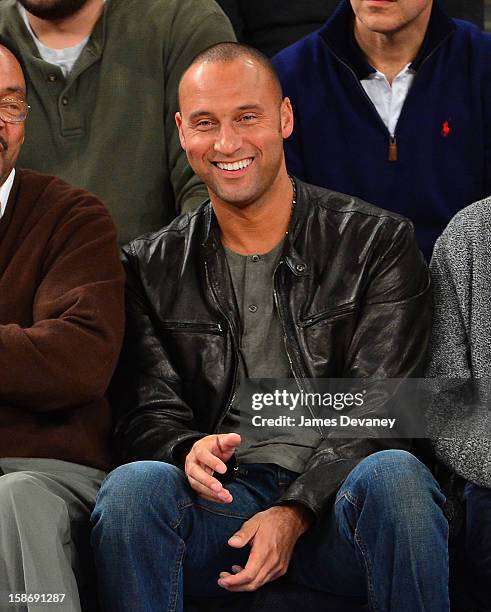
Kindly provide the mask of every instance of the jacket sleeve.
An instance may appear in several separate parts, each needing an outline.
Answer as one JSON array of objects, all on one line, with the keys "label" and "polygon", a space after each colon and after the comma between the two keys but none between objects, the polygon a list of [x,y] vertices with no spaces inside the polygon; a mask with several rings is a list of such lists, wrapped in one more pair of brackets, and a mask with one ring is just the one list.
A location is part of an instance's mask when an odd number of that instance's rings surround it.
[{"label": "jacket sleeve", "polygon": [[[357,325],[346,356],[343,377],[379,379],[416,377],[421,374],[430,330],[431,314],[430,283],[428,269],[416,244],[412,224],[403,220],[395,230],[388,223],[382,245],[374,257]],[[349,439],[324,439],[308,463],[305,470],[292,484],[278,504],[297,502],[306,506],[317,516],[335,494],[343,480],[358,463],[372,453],[390,448],[409,449],[412,442],[408,439],[382,439],[376,437]]]},{"label": "jacket sleeve", "polygon": [[124,461],[141,460],[158,460],[179,464],[179,451],[207,434],[197,431],[192,409],[182,400],[182,383],[175,369],[158,332],[153,312],[140,280],[136,258],[131,258],[131,245],[128,250],[123,252],[123,263],[127,273],[126,300],[126,333],[119,365],[113,383],[112,402],[116,409],[117,424],[115,433],[118,452]]},{"label": "jacket sleeve", "polygon": [[194,173],[188,163],[186,154],[180,145],[175,120],[175,114],[178,109],[177,93],[180,77],[198,53],[216,43],[236,40],[230,21],[216,4],[199,0],[180,0],[172,28],[173,35],[166,48],[165,81],[166,89],[165,126],[170,174],[178,214],[192,210],[208,198],[207,189]]},{"label": "jacket sleeve", "polygon": [[120,262],[115,229],[109,215],[98,201],[87,193],[74,198],[55,230],[48,243],[38,285],[33,293],[32,325],[24,328],[15,323],[0,325],[0,403],[36,411],[52,411],[81,405],[104,396],[114,369],[122,341],[124,322],[123,292],[124,276]]}]

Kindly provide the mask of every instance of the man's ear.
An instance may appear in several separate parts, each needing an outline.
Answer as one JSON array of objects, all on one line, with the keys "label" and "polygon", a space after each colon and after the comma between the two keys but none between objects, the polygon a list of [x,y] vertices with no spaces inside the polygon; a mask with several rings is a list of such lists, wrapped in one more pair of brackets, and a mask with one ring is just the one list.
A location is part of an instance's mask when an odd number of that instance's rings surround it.
[{"label": "man's ear", "polygon": [[183,121],[180,112],[176,112],[175,117],[175,121],[177,126],[179,137],[180,143],[183,150],[186,150],[185,139],[183,133],[182,127]]},{"label": "man's ear", "polygon": [[281,125],[282,135],[284,139],[288,138],[292,133],[294,125],[294,121],[293,110],[289,98],[285,97],[282,102],[280,111],[281,115]]}]

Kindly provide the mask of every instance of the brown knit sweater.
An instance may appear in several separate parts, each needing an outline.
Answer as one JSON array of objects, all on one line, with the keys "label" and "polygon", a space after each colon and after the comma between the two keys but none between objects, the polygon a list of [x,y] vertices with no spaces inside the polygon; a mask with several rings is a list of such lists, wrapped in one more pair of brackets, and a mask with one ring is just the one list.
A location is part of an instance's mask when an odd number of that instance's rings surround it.
[{"label": "brown knit sweater", "polygon": [[109,406],[104,396],[118,356],[123,330],[123,273],[119,260],[115,229],[107,211],[95,197],[56,178],[25,170],[17,170],[5,213],[0,220],[0,457],[40,457],[60,459],[106,469],[111,465],[110,443],[111,421]]}]

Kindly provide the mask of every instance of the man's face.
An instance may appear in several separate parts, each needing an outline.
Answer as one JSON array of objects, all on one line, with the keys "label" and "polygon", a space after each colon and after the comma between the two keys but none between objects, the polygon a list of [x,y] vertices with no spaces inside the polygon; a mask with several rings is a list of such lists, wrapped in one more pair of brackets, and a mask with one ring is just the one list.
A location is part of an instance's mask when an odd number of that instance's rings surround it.
[{"label": "man's face", "polygon": [[56,21],[72,15],[81,9],[89,0],[18,0],[19,3],[30,13],[38,18],[50,21]]},{"label": "man's face", "polygon": [[432,0],[350,0],[353,11],[359,24],[371,31],[384,34],[390,34],[395,33],[411,25],[419,19],[423,19],[431,10]]},{"label": "man's face", "polygon": [[[20,151],[24,138],[24,123],[8,123],[0,119],[0,186],[4,183],[15,164]],[[0,46],[0,101],[7,99],[18,99],[25,100],[26,92],[25,82],[21,68],[14,56],[4,47]]]},{"label": "man's face", "polygon": [[292,110],[288,98],[282,101],[268,71],[256,61],[247,57],[225,62],[202,63],[190,68],[183,78],[180,89],[180,112],[176,114],[176,118],[181,144],[195,173],[207,186],[212,198],[218,198],[226,204],[242,208],[259,200],[274,184],[284,163],[283,138],[290,136],[293,126]]}]

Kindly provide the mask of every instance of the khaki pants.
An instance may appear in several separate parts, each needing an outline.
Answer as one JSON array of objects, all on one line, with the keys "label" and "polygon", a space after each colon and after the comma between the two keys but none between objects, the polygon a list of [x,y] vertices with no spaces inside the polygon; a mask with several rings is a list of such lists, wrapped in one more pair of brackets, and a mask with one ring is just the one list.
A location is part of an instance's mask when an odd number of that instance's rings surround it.
[{"label": "khaki pants", "polygon": [[0,470],[4,473],[0,477],[0,610],[7,612],[36,611],[79,612],[84,601],[96,598],[89,538],[90,532],[89,520],[97,492],[106,472],[80,465],[52,459],[18,458],[0,458]]}]

